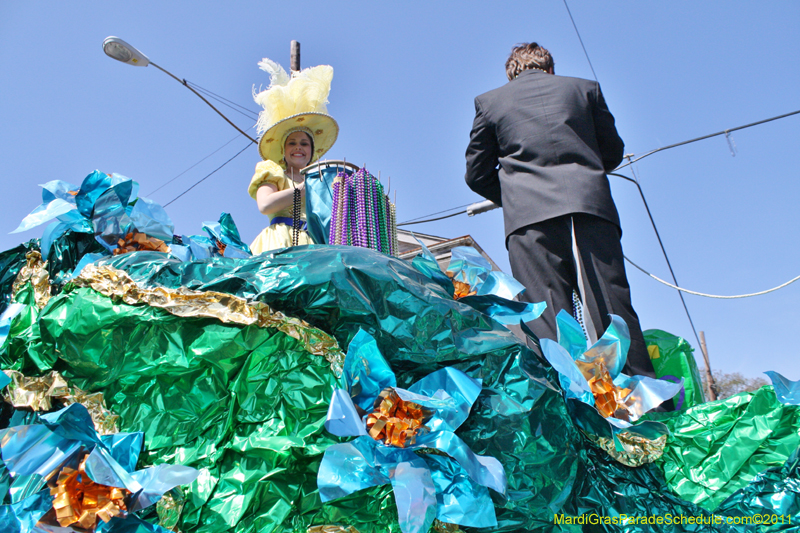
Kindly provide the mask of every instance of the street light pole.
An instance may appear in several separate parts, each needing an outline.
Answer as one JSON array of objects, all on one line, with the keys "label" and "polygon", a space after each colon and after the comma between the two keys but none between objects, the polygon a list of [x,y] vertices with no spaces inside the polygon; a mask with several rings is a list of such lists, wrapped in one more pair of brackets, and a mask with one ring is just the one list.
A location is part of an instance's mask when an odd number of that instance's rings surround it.
[{"label": "street light pole", "polygon": [[168,75],[180,83],[195,94],[232,126],[240,133],[249,139],[253,143],[257,144],[257,141],[237,126],[205,98],[187,83],[186,79],[180,79],[168,71],[153,62],[137,49],[124,41],[114,36],[110,36],[105,39],[103,43],[103,51],[110,57],[121,62],[135,66],[145,66],[152,65]]}]

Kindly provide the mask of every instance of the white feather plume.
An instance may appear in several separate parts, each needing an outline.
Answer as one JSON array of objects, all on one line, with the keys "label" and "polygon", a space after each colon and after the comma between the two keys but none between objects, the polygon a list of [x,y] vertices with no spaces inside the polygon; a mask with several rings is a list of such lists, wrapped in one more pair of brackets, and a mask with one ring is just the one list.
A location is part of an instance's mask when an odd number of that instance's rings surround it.
[{"label": "white feather plume", "polygon": [[326,106],[333,75],[333,68],[328,65],[321,65],[304,69],[291,77],[286,72],[280,65],[275,62],[265,58],[258,65],[271,75],[271,84],[268,89],[261,91],[252,90],[254,99],[264,110],[260,114],[256,125],[259,136],[278,121],[300,113],[318,113],[327,114]]},{"label": "white feather plume", "polygon": [[290,79],[290,77],[282,66],[276,62],[267,58],[263,58],[258,64],[259,67],[270,75],[270,87],[278,85],[283,86],[287,85]]}]

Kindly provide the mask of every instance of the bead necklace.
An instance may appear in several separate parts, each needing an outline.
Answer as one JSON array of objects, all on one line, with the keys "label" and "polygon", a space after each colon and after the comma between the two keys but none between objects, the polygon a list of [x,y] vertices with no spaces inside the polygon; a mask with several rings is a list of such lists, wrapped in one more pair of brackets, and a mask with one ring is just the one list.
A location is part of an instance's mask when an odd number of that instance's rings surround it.
[{"label": "bead necklace", "polygon": [[396,253],[397,248],[395,208],[384,193],[383,187],[379,180],[364,168],[355,172],[341,171],[336,176],[332,185],[332,199],[329,238],[329,244],[347,245],[370,248],[383,253],[392,254]]}]

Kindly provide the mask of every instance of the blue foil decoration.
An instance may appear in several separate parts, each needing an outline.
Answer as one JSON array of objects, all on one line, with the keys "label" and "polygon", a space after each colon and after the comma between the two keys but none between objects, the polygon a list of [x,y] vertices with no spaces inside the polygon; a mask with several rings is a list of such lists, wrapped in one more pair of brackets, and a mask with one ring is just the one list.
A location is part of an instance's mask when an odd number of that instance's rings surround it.
[{"label": "blue foil decoration", "polygon": [[72,184],[59,180],[54,180],[41,185],[43,189],[42,196],[43,202],[21,221],[20,225],[11,233],[16,233],[28,230],[39,225],[66,214],[73,210],[77,210],[75,198],[69,191],[76,192],[79,188]]},{"label": "blue foil decoration", "polygon": [[776,396],[781,403],[788,405],[800,405],[800,381],[791,381],[779,373],[774,371],[763,372],[771,379]]},{"label": "blue foil decoration", "polygon": [[[454,432],[467,418],[482,389],[479,381],[452,367],[440,369],[421,379],[407,390],[396,387],[396,378],[370,335],[361,329],[351,342],[344,363],[344,379],[349,391],[339,389],[334,392],[325,425],[327,430],[338,436],[357,436],[354,440],[329,447],[324,454],[318,473],[318,485],[321,501],[327,502],[376,485],[392,484],[401,528],[404,533],[426,533],[437,516],[440,520],[472,527],[494,527],[497,523],[488,487],[504,495],[507,483],[504,469],[496,458],[476,455]],[[432,415],[414,441],[405,447],[389,446],[367,435],[363,413],[370,412],[380,392],[390,386],[402,400],[416,403],[430,410]],[[415,453],[426,449],[436,450],[445,454]]]},{"label": "blue foil decoration", "polygon": [[41,491],[18,502],[7,505],[0,506],[0,531],[6,532],[33,533],[40,533],[42,530],[35,525],[52,507],[53,498],[50,494],[49,488]]},{"label": "blue foil decoration", "polygon": [[534,320],[540,316],[546,308],[546,302],[531,303],[512,300],[525,290],[524,286],[512,277],[500,271],[493,271],[491,263],[472,247],[456,247],[451,250],[451,257],[446,276],[441,270],[435,258],[422,241],[418,240],[423,253],[413,258],[412,265],[416,269],[444,288],[452,296],[455,292],[453,280],[457,280],[468,284],[476,294],[462,297],[458,300],[505,325],[516,325]]},{"label": "blue foil decoration", "polygon": [[679,393],[683,386],[683,380],[677,383],[640,376],[629,377],[621,372],[626,360],[630,342],[629,328],[620,317],[611,314],[611,323],[601,338],[587,349],[587,340],[579,323],[568,313],[563,310],[557,314],[558,342],[542,338],[540,342],[543,355],[558,373],[560,383],[567,399],[573,399],[593,407],[595,400],[588,381],[576,364],[577,361],[588,363],[603,362],[616,387],[632,389],[625,399],[625,405],[630,415],[630,421],[609,417],[604,419],[610,426],[618,450],[621,446],[616,436],[623,431],[629,431],[651,440],[669,432],[667,427],[659,422],[635,423],[642,415]]},{"label": "blue foil decoration", "polygon": [[[15,489],[25,496],[39,481],[53,476],[66,465],[76,468],[84,453],[90,452],[84,465],[88,477],[98,484],[126,489],[132,493],[128,510],[132,512],[145,508],[155,503],[168,491],[177,486],[191,483],[199,476],[199,470],[179,465],[160,465],[134,472],[143,441],[143,433],[116,434],[101,437],[97,434],[87,408],[76,403],[56,412],[39,416],[41,423],[13,427],[0,431],[0,442],[2,459],[15,481]],[[1,531],[42,531],[34,526],[53,503],[46,489],[12,505],[0,507],[0,527]],[[152,526],[141,521],[131,513],[124,518],[117,518],[105,526],[98,526],[97,531],[115,532],[122,531],[167,531],[161,529],[146,529]]]},{"label": "blue foil decoration", "polygon": [[134,230],[164,241],[170,248],[173,255],[184,261],[200,260],[220,256],[232,258],[245,258],[251,256],[249,248],[241,239],[232,217],[226,213],[222,213],[218,222],[206,222],[203,226],[206,236],[175,237],[173,223],[161,205],[148,199],[138,197],[139,186],[136,182],[124,176],[94,171],[85,178],[79,187],[57,179],[43,185],[43,202],[28,215],[12,233],[24,231],[50,221],[41,238],[42,257],[47,261],[52,245],[68,231],[93,234],[98,243],[105,249],[104,254],[89,254],[83,258],[71,274],[64,277],[65,281],[77,276],[83,267],[101,257],[112,255],[117,248],[119,240]]},{"label": "blue foil decoration", "polygon": [[134,515],[129,515],[124,518],[114,517],[107,523],[100,521],[94,533],[173,533],[172,531],[153,523],[146,522]]},{"label": "blue foil decoration", "polygon": [[[10,332],[10,326],[16,316],[27,307],[25,304],[15,302],[9,304],[0,316],[0,348],[4,346]],[[6,386],[9,383],[5,383],[1,388]],[[1,376],[0,379],[4,379]]]}]

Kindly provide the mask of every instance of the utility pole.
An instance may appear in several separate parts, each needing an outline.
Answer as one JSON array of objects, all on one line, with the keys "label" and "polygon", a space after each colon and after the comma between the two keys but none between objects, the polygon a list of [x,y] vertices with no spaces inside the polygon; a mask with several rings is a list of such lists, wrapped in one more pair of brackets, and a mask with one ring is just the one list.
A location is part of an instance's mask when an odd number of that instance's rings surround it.
[{"label": "utility pole", "polygon": [[290,46],[290,66],[292,77],[295,73],[300,71],[301,60],[300,53],[300,44],[297,40],[292,40]]},{"label": "utility pole", "polygon": [[708,353],[704,332],[700,330],[699,334],[701,346],[701,350],[703,355],[706,368],[706,390],[709,402],[717,400],[717,387],[711,369]]}]

